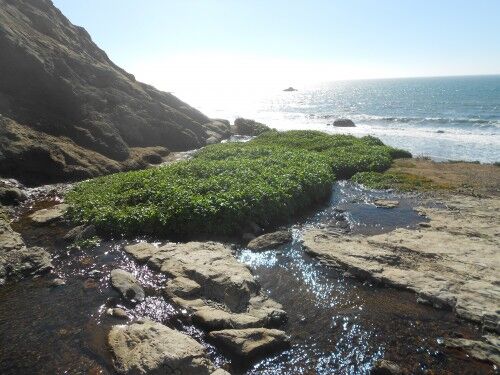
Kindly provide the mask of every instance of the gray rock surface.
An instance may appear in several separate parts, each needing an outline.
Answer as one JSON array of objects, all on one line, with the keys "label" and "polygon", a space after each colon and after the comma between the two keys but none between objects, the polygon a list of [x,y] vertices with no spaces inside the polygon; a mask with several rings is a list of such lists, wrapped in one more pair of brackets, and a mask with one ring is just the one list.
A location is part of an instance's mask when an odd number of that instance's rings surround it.
[{"label": "gray rock surface", "polygon": [[253,358],[262,354],[267,354],[284,348],[289,344],[289,340],[284,331],[274,329],[257,328],[250,328],[246,329],[230,329],[210,332],[209,337],[230,351],[239,356],[246,358]]},{"label": "gray rock surface", "polygon": [[378,199],[373,202],[375,206],[382,208],[394,208],[398,206],[399,205],[399,201],[395,200],[379,199]]},{"label": "gray rock surface", "polygon": [[86,178],[100,174],[120,170],[145,167],[141,156],[134,158],[135,149],[161,145],[173,151],[192,149],[205,145],[208,138],[215,136],[219,139],[229,135],[229,124],[222,122],[215,122],[172,95],[136,81],[134,77],[113,63],[103,50],[97,47],[85,29],[74,25],[48,0],[0,0],[0,112],[5,120],[0,125],[0,175],[18,178],[26,183],[35,184]]},{"label": "gray rock surface", "polygon": [[0,206],[0,284],[4,282],[8,278],[12,278],[16,279],[27,276],[43,273],[48,271],[53,268],[51,261],[51,257],[49,253],[43,249],[38,247],[27,248],[19,233],[13,231],[5,215]]},{"label": "gray rock surface", "polygon": [[108,342],[114,358],[113,363],[115,370],[121,374],[129,374],[160,375],[169,374],[198,375],[211,374],[214,370],[213,365],[207,357],[204,347],[191,337],[158,323],[150,321],[145,321],[141,323],[114,326],[109,333]]},{"label": "gray rock surface", "polygon": [[380,360],[376,361],[374,366],[370,371],[370,375],[401,375],[404,373],[403,372],[399,366],[395,363],[394,362],[382,359],[383,360]]},{"label": "gray rock surface", "polygon": [[148,265],[162,272],[170,277],[165,286],[165,293],[179,306],[193,312],[193,318],[197,324],[201,325],[210,330],[228,328],[242,328],[276,326],[286,320],[286,314],[278,303],[261,295],[259,291],[260,287],[247,267],[235,259],[229,247],[219,243],[211,242],[191,242],[187,243],[169,243],[160,247],[142,245],[129,253],[141,260],[149,258]]},{"label": "gray rock surface", "polygon": [[354,275],[418,292],[420,299],[431,303],[438,307],[452,307],[458,316],[482,324],[485,329],[500,332],[500,282],[498,270],[500,269],[500,198],[480,198],[460,196],[446,198],[446,208],[420,208],[421,213],[431,219],[429,225],[416,230],[399,228],[388,233],[372,236],[346,236],[338,235],[319,229],[311,229],[304,234],[304,244],[308,252],[330,265],[346,269]]},{"label": "gray rock surface", "polygon": [[145,262],[150,259],[153,254],[157,251],[157,247],[155,245],[145,242],[141,242],[136,244],[130,245],[125,245],[124,250],[139,262]]},{"label": "gray rock surface", "polygon": [[122,295],[126,299],[130,301],[140,301],[144,300],[145,296],[144,290],[139,284],[136,278],[130,273],[126,271],[119,269],[115,269],[111,271],[111,280],[112,286],[118,290]]},{"label": "gray rock surface", "polygon": [[29,216],[32,221],[37,225],[43,226],[51,224],[62,220],[69,205],[65,204],[58,204],[50,208],[39,210],[33,213]]},{"label": "gray rock surface", "polygon": [[265,234],[258,237],[250,241],[247,245],[248,248],[252,250],[259,251],[270,249],[281,245],[289,242],[292,240],[292,236],[291,232],[287,230],[283,230]]},{"label": "gray rock surface", "polygon": [[477,340],[472,340],[460,338],[449,338],[445,339],[444,344],[446,347],[459,349],[463,350],[473,357],[480,360],[490,362],[500,367],[500,339],[498,336],[486,335],[483,341]]}]

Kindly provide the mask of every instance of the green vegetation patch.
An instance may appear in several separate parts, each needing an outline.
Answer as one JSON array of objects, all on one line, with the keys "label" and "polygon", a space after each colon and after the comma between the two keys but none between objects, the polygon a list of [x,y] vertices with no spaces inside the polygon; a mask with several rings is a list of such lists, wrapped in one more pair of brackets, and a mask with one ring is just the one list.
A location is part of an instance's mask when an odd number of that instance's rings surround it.
[{"label": "green vegetation patch", "polygon": [[70,205],[69,213],[75,222],[95,225],[102,232],[130,235],[139,234],[150,234],[170,236],[230,235],[243,233],[254,222],[265,229],[285,222],[327,198],[331,191],[331,185],[336,176],[342,178],[349,177],[360,171],[383,171],[389,167],[393,158],[403,152],[386,146],[378,139],[371,137],[358,138],[344,135],[332,135],[311,131],[293,131],[280,133],[269,131],[247,143],[227,143],[208,146],[196,153],[194,159],[152,169],[114,174],[79,183],[67,196],[66,200]]},{"label": "green vegetation patch", "polygon": [[189,235],[194,236],[198,234],[229,235],[242,232],[251,222],[266,227],[286,220],[328,196],[334,177],[327,159],[322,155],[301,150],[286,149],[279,147],[256,147],[244,144],[222,144],[208,147],[198,154],[195,159],[166,166],[145,170],[115,174],[80,183],[68,194],[66,200],[70,205],[69,213],[76,222],[95,224],[101,231],[124,234],[141,234]]},{"label": "green vegetation patch", "polygon": [[297,148],[321,153],[329,158],[333,171],[338,178],[349,178],[359,171],[376,171],[380,172],[386,170],[391,164],[393,159],[398,158],[411,158],[412,156],[409,152],[384,145],[379,139],[371,136],[367,136],[359,138],[349,135],[331,135],[318,131],[292,131],[282,132],[270,131],[251,141],[255,144],[266,145],[279,145],[285,147]]},{"label": "green vegetation patch", "polygon": [[450,187],[442,184],[438,184],[427,178],[407,173],[397,172],[387,172],[383,173],[373,172],[361,172],[356,174],[352,178],[352,180],[365,186],[372,189],[394,189],[402,191],[424,191],[440,189],[447,189]]}]

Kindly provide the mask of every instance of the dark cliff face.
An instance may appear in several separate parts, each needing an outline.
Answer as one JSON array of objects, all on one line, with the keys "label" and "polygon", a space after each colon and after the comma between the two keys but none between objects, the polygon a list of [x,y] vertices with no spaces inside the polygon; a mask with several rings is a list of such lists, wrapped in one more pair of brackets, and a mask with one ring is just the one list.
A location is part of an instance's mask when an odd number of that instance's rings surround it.
[{"label": "dark cliff face", "polygon": [[[136,81],[134,77],[117,66],[92,41],[88,33],[82,28],[74,25],[48,0],[0,0],[0,114],[27,128],[24,132],[33,132],[35,138],[47,135],[66,139],[74,148],[93,151],[113,161],[123,162],[131,156],[131,147],[163,146],[171,150],[185,150],[202,146],[210,136],[221,137],[228,131],[219,124],[214,126],[206,116],[170,94]],[[0,164],[8,163],[17,154],[12,145],[4,140],[0,145]],[[0,174],[12,174],[12,167],[7,172],[5,165],[0,167]],[[50,151],[51,143],[36,145]],[[59,180],[64,179],[65,173],[61,171]],[[23,144],[25,152],[30,147]],[[54,138],[45,136],[45,140]]]}]

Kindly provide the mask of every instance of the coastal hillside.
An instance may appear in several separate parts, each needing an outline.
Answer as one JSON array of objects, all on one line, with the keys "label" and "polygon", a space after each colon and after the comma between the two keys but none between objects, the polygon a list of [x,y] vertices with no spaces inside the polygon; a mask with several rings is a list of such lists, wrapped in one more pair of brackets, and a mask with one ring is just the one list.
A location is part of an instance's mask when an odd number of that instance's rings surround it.
[{"label": "coastal hillside", "polygon": [[172,95],[136,81],[134,77],[113,63],[93,41],[85,29],[74,25],[48,0],[0,0],[0,114],[0,175],[17,178],[26,183],[33,184],[80,179],[117,171],[144,167],[148,161],[156,160],[168,151],[151,146],[161,146],[173,151],[192,149],[205,145],[210,138],[220,139],[228,135],[228,124],[212,121],[203,114]]}]

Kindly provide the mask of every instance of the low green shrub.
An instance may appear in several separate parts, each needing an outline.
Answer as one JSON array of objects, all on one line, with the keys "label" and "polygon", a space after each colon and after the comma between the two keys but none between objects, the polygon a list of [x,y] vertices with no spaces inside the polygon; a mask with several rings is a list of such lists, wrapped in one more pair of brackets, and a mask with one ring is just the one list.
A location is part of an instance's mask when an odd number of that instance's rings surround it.
[{"label": "low green shrub", "polygon": [[264,134],[250,142],[261,145],[269,145],[271,144],[319,152],[329,157],[335,175],[339,178],[349,178],[359,171],[376,171],[380,172],[386,170],[390,166],[393,159],[405,157],[412,157],[410,153],[406,151],[386,146],[377,138],[371,136],[367,136],[359,138],[351,135],[331,135],[318,131],[294,131],[280,132],[272,131]]},{"label": "low green shrub", "polygon": [[93,223],[102,231],[124,234],[143,234],[188,235],[195,236],[199,234],[228,235],[241,232],[251,221],[265,227],[285,221],[311,206],[314,202],[322,200],[328,196],[334,176],[325,156],[301,150],[286,149],[278,147],[257,147],[241,144],[221,144],[208,147],[200,152],[195,159],[153,169],[115,174],[80,183],[68,194],[66,200],[70,205],[69,213],[76,222]]}]

